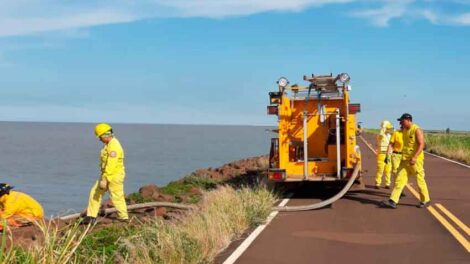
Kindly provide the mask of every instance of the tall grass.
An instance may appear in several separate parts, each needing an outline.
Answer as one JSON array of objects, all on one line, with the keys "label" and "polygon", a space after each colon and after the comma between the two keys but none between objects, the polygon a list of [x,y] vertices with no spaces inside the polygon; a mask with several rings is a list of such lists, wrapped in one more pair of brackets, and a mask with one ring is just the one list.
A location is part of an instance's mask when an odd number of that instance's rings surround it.
[{"label": "tall grass", "polygon": [[430,152],[450,158],[456,160],[470,164],[470,134],[426,134],[426,150]]},{"label": "tall grass", "polygon": [[207,263],[212,261],[218,253],[229,245],[231,241],[237,238],[246,230],[263,222],[270,212],[275,199],[271,193],[265,189],[254,189],[244,188],[237,190],[227,186],[222,186],[205,194],[204,199],[200,202],[199,209],[182,215],[171,222],[156,218],[144,221],[135,220],[133,224],[125,226],[113,226],[95,230],[75,224],[62,229],[50,224],[39,224],[43,237],[43,241],[35,246],[31,246],[28,250],[16,247],[5,249],[5,233],[3,237],[2,250],[0,254],[0,263],[42,263],[46,264],[71,263],[198,263]]},{"label": "tall grass", "polygon": [[134,263],[207,263],[212,261],[219,252],[229,245],[231,241],[241,235],[247,228],[255,226],[263,222],[271,210],[274,198],[270,192],[265,189],[252,190],[247,188],[236,190],[230,187],[222,187],[206,195],[200,210],[174,223],[167,224],[160,220],[155,221],[151,224],[146,226],[126,243],[128,252],[132,252],[131,257]]}]

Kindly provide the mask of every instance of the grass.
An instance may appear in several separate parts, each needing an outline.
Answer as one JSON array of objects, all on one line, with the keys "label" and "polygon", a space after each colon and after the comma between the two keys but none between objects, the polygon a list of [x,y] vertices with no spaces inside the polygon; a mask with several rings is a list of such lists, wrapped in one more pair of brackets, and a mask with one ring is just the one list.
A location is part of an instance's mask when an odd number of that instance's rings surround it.
[{"label": "grass", "polygon": [[[0,263],[45,263],[49,264],[64,263],[210,263],[219,252],[228,246],[231,241],[237,238],[246,230],[263,222],[270,212],[275,199],[271,193],[265,189],[242,188],[238,190],[228,186],[221,186],[205,193],[198,209],[188,213],[170,222],[157,218],[124,226],[120,225],[103,228],[99,230],[91,230],[75,225],[60,230],[52,225],[39,224],[44,238],[43,243],[33,246],[27,250],[17,247],[5,248],[6,234],[3,234],[2,251],[0,255]],[[200,180],[188,177],[186,184],[212,188],[212,183],[206,179]],[[177,193],[180,188],[172,187],[167,190]]]},{"label": "grass", "polygon": [[470,134],[461,133],[455,134],[426,133],[426,150],[433,153],[447,157],[452,159],[470,164]]}]

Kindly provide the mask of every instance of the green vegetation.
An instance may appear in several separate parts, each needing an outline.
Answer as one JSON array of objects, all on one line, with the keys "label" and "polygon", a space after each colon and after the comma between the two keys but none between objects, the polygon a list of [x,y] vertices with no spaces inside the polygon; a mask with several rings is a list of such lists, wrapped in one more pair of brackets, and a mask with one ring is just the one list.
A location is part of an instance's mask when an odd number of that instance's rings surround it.
[{"label": "green vegetation", "polygon": [[426,150],[430,152],[450,158],[456,160],[470,164],[470,133],[445,134],[439,133],[425,133],[426,141]]},{"label": "green vegetation", "polygon": [[[275,199],[271,193],[265,189],[256,189],[244,188],[237,190],[228,186],[221,186],[204,194],[203,199],[199,204],[199,209],[189,212],[181,217],[170,222],[157,218],[141,222],[135,220],[127,226],[117,225],[94,230],[76,225],[69,226],[60,230],[52,225],[39,224],[45,240],[27,250],[17,247],[5,249],[6,234],[3,235],[2,250],[0,257],[0,263],[139,263],[208,263],[233,240],[240,236],[246,230],[263,222],[270,212]],[[187,185],[209,188],[213,187],[210,179],[196,179],[191,177],[185,179]],[[181,188],[172,186],[168,190],[178,194]]]},{"label": "green vegetation", "polygon": [[180,180],[171,182],[166,186],[161,188],[162,193],[178,196],[182,196],[190,193],[191,189],[195,187],[204,190],[210,190],[216,188],[218,182],[212,179],[208,178],[198,177],[194,175],[189,175]]}]

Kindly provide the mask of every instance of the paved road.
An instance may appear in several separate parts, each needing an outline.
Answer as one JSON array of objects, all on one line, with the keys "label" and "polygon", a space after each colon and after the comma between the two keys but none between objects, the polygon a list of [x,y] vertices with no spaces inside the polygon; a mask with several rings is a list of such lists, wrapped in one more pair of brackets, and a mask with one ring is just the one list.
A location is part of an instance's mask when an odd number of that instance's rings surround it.
[{"label": "paved road", "polygon": [[[400,201],[399,208],[395,210],[378,208],[378,202],[389,197],[389,190],[380,190],[370,189],[352,192],[329,208],[305,212],[279,213],[235,263],[409,263],[470,263],[470,201],[470,169],[426,154],[425,164],[426,176],[433,205],[427,209],[416,208],[418,201],[410,190],[416,190],[416,184],[412,179],[410,188],[405,191],[407,196]],[[326,196],[315,196],[315,192],[325,188],[317,185],[309,185],[296,192],[287,205],[309,204]],[[374,186],[375,155],[364,143],[360,142],[363,155],[363,166],[368,187]],[[372,142],[372,137],[366,135],[365,140]]]}]

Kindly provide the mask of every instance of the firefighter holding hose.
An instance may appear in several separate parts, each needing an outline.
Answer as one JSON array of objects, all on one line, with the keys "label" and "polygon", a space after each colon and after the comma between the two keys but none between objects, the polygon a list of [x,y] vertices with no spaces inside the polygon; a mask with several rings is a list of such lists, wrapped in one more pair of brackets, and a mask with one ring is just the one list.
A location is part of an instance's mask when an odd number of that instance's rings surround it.
[{"label": "firefighter holding hose", "polygon": [[124,161],[124,151],[119,141],[114,135],[112,127],[108,124],[102,123],[95,126],[95,135],[104,144],[101,153],[100,164],[101,174],[98,180],[97,180],[90,193],[89,201],[87,211],[87,215],[82,222],[84,224],[90,224],[95,222],[101,205],[101,201],[105,192],[109,192],[111,200],[118,213],[118,220],[124,222],[128,221],[127,205],[125,200],[124,187],[125,170]]}]

